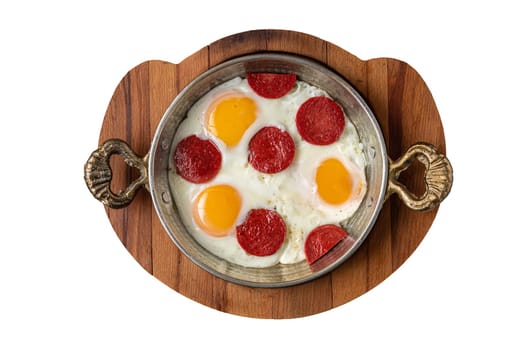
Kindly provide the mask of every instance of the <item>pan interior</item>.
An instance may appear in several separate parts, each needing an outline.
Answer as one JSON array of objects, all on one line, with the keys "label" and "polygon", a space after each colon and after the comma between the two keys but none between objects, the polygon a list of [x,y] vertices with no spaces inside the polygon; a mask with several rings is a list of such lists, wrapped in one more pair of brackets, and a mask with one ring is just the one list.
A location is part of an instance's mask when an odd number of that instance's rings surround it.
[{"label": "pan interior", "polygon": [[[280,287],[298,284],[314,279],[334,269],[354,253],[365,239],[372,227],[379,213],[386,191],[387,163],[386,148],[381,131],[372,112],[361,97],[346,81],[322,64],[294,55],[271,53],[263,53],[239,57],[216,66],[198,77],[179,93],[165,113],[158,127],[151,147],[149,163],[149,184],[155,208],[167,233],[180,250],[195,263],[209,272],[226,280],[244,285],[260,287]],[[280,264],[266,268],[248,268],[228,262],[208,252],[188,233],[179,216],[177,208],[177,194],[172,188],[169,175],[171,164],[170,160],[174,148],[173,139],[179,123],[186,117],[187,112],[196,101],[214,87],[236,77],[243,77],[250,72],[295,73],[298,79],[321,88],[340,104],[358,131],[367,162],[366,171],[368,190],[358,211],[348,220],[341,224],[355,241],[345,240],[311,266],[304,261],[296,264]]]}]

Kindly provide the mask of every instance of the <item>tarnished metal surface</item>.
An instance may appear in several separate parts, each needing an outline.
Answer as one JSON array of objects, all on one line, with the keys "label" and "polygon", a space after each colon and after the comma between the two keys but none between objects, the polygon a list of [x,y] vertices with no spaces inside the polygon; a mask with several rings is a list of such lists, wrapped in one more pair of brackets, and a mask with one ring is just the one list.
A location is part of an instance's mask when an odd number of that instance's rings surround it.
[{"label": "tarnished metal surface", "polygon": [[[449,160],[432,145],[425,143],[419,143],[410,147],[405,154],[395,161],[389,160],[390,164],[389,173],[388,195],[395,193],[402,199],[405,205],[414,210],[430,210],[444,200],[451,190],[453,179],[453,171]],[[425,188],[425,193],[419,197],[410,192],[405,186],[398,181],[399,175],[410,166],[415,159],[419,160],[426,168],[424,176]]]},{"label": "tarnished metal surface", "polygon": [[[127,206],[133,199],[137,191],[141,186],[146,185],[148,181],[147,170],[147,157],[143,159],[136,155],[124,141],[117,139],[109,139],[102,144],[99,148],[92,153],[85,165],[84,170],[84,178],[87,185],[94,197],[110,208],[121,208]],[[110,157],[116,153],[122,156],[127,165],[137,168],[140,173],[140,177],[130,184],[123,190],[118,193],[114,193],[111,189],[112,171],[110,165]]]}]

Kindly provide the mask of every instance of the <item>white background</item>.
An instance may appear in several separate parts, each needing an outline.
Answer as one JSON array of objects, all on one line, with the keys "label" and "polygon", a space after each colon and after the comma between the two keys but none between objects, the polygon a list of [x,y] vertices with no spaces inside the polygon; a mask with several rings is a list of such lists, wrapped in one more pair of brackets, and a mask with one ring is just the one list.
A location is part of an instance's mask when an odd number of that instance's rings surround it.
[{"label": "white background", "polygon": [[[525,70],[523,9],[515,1],[430,2],[416,1],[269,1],[186,1],[185,5],[159,1],[104,1],[78,2],[49,0],[1,2],[0,9],[0,126],[2,206],[0,224],[0,349],[170,349],[182,344],[205,348],[255,349],[368,348],[478,348],[523,349],[525,274],[523,214],[523,162]],[[433,93],[445,130],[447,152],[455,171],[455,183],[424,241],[403,266],[379,286],[354,301],[318,315],[290,320],[260,320],[225,314],[196,303],[166,287],[140,267],[118,241],[100,203],[91,196],[83,181],[83,164],[96,146],[105,110],[115,87],[127,71],[146,60],[160,59],[176,63],[215,40],[247,29],[292,29],[317,36],[363,58],[392,57],[408,62],[420,73]]]}]

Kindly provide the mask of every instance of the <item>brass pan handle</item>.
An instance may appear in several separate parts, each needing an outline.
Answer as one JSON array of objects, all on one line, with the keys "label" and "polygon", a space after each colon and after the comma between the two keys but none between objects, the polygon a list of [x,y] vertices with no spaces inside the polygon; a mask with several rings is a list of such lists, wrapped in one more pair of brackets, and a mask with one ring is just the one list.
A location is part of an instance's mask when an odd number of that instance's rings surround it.
[{"label": "brass pan handle", "polygon": [[[110,208],[121,208],[127,206],[133,199],[136,193],[141,186],[147,186],[148,177],[147,170],[147,157],[141,158],[133,152],[126,142],[118,139],[109,139],[103,143],[100,147],[91,154],[84,168],[84,178],[87,185],[94,197]],[[118,154],[122,156],[127,165],[137,168],[140,172],[140,176],[123,190],[118,193],[114,193],[110,187],[112,176],[112,172],[109,161],[112,154]]]},{"label": "brass pan handle", "polygon": [[[421,211],[430,210],[443,201],[450,192],[453,180],[453,171],[450,163],[446,156],[440,153],[433,145],[425,143],[417,143],[410,147],[405,154],[395,161],[389,160],[389,180],[388,184],[387,197],[392,193],[396,193],[405,204],[411,209]],[[415,159],[418,159],[426,168],[424,176],[425,186],[425,192],[420,198],[412,193],[402,184],[398,180],[399,175],[410,166]]]}]

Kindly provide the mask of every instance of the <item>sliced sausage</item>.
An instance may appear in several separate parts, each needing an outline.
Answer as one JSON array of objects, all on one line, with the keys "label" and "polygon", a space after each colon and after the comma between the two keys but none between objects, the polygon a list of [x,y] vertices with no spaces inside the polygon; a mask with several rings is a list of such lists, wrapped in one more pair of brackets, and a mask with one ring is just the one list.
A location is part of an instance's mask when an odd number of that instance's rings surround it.
[{"label": "sliced sausage", "polygon": [[263,173],[272,174],[279,172],[287,168],[293,161],[295,154],[295,144],[291,136],[284,130],[271,126],[261,128],[253,137],[249,143],[248,162],[257,170]]},{"label": "sliced sausage", "polygon": [[296,125],[299,133],[305,141],[315,145],[328,145],[333,143],[339,139],[345,127],[345,119],[343,110],[337,103],[328,97],[320,96],[316,96],[308,99],[300,106],[296,114]]},{"label": "sliced sausage", "polygon": [[305,241],[304,249],[307,262],[311,264],[323,256],[348,235],[346,231],[337,225],[329,224],[319,226],[310,232]]},{"label": "sliced sausage", "polygon": [[176,172],[187,181],[194,183],[204,183],[209,181],[217,175],[221,167],[222,160],[222,156],[216,145],[210,139],[202,139],[194,135],[190,135],[179,142],[174,153],[174,163]]},{"label": "sliced sausage", "polygon": [[296,81],[296,74],[285,74],[263,73],[247,73],[247,79],[248,83],[255,92],[262,97],[274,99],[279,98],[287,94],[293,87]]},{"label": "sliced sausage", "polygon": [[280,215],[276,211],[265,209],[251,209],[243,223],[236,227],[236,234],[239,245],[249,254],[257,256],[268,256],[277,252],[282,245],[284,241],[286,233],[286,224]]}]

